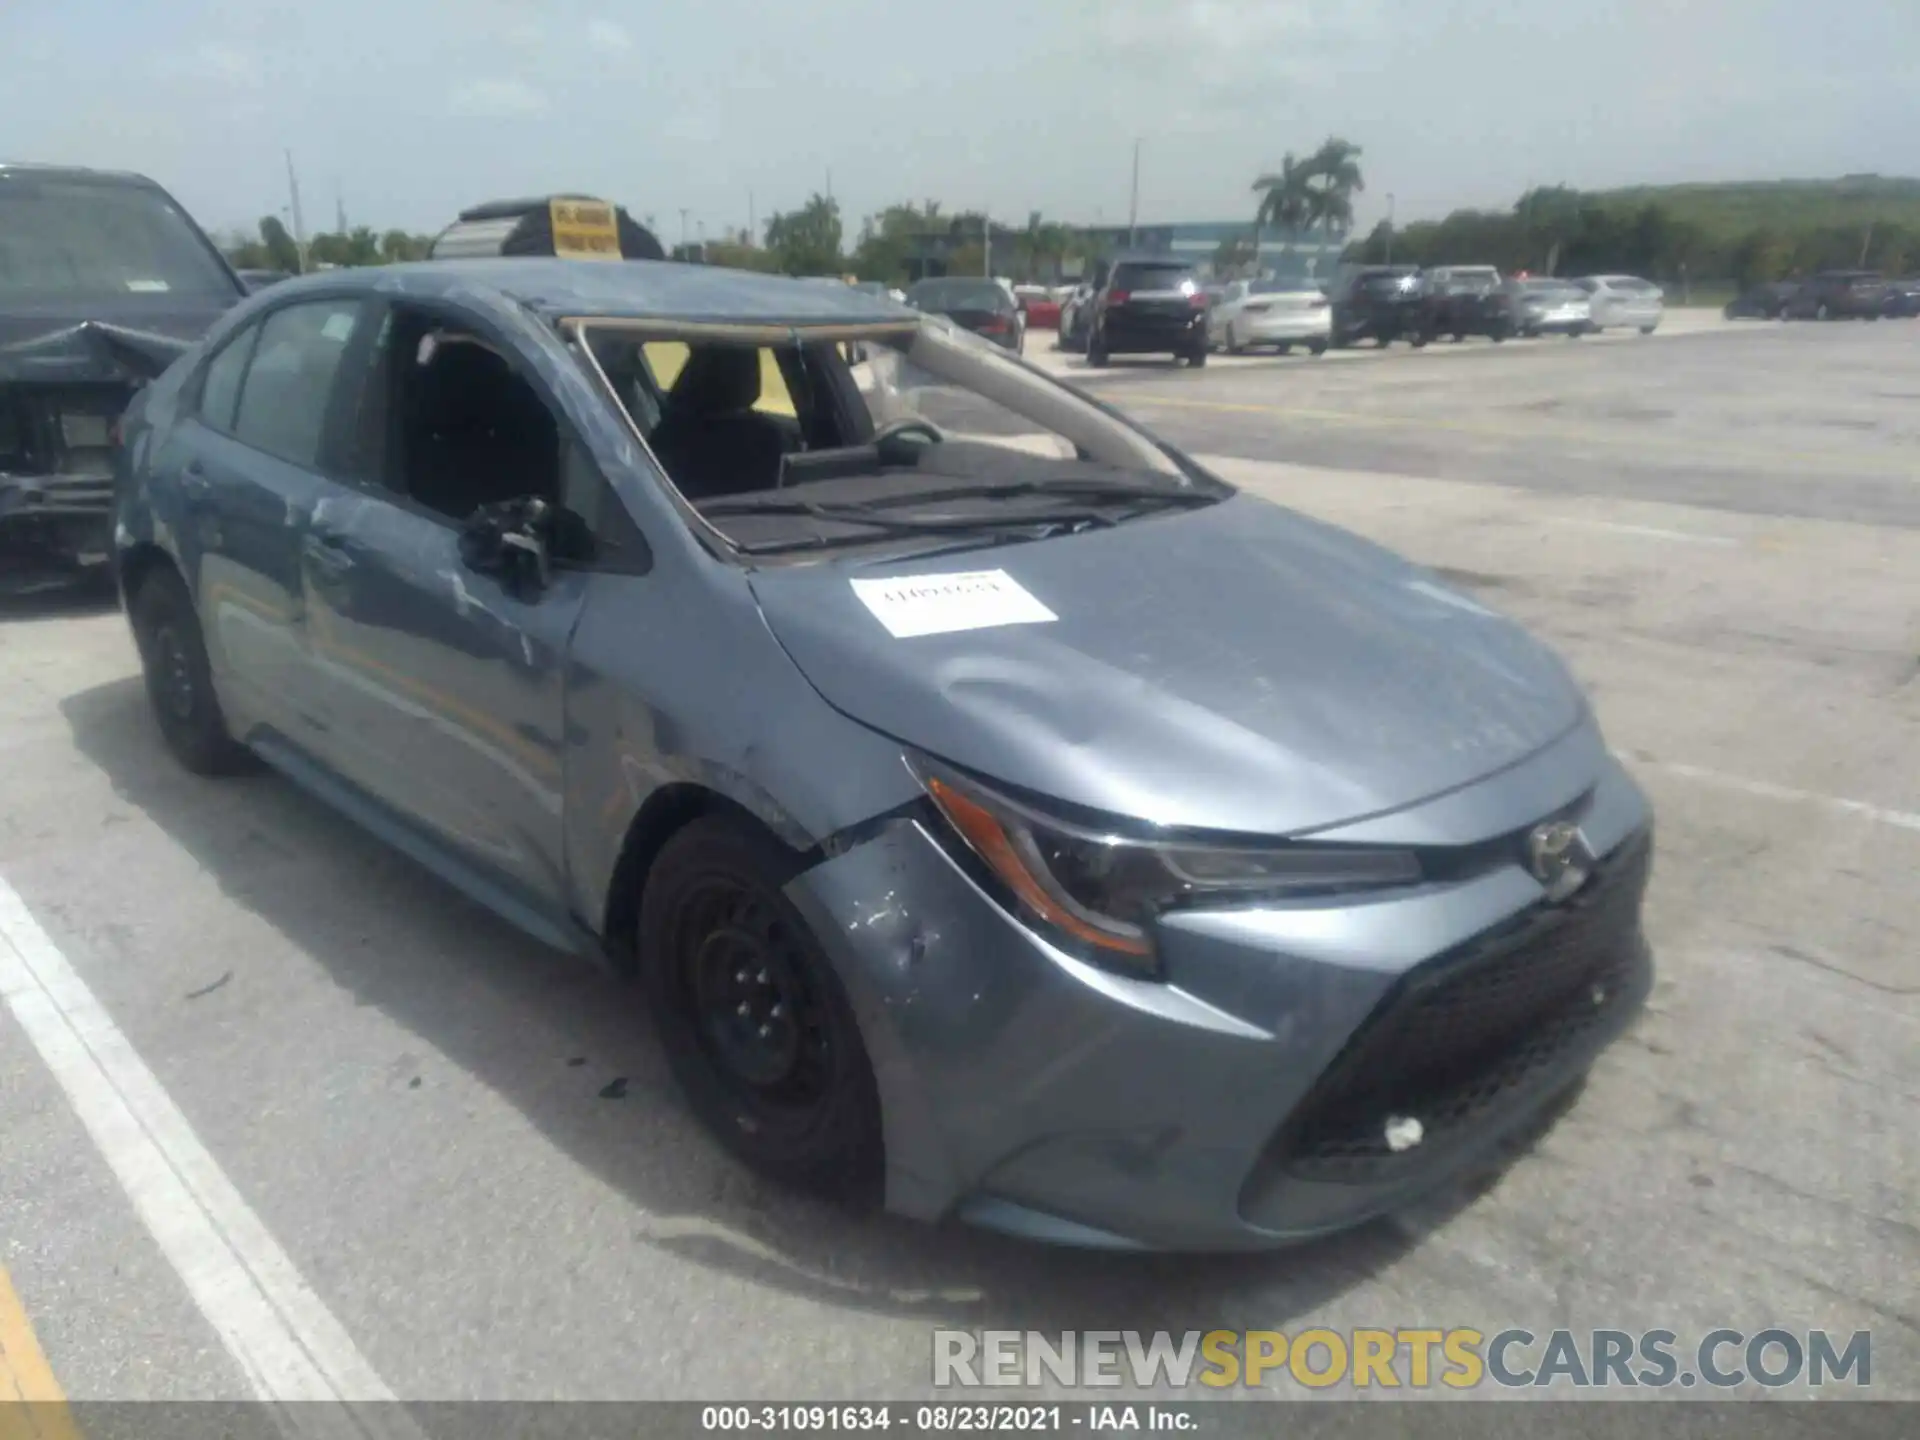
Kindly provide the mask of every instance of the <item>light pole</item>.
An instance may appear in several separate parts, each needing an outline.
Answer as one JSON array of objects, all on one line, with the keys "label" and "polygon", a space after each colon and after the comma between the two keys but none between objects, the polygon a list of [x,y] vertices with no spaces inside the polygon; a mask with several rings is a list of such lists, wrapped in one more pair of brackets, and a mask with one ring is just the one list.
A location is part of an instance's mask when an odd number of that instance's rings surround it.
[{"label": "light pole", "polygon": [[1387,193],[1388,211],[1385,264],[1391,265],[1395,223],[1395,198],[1392,192]]},{"label": "light pole", "polygon": [[680,220],[680,249],[683,256],[686,250],[688,236],[687,227],[690,210],[682,206],[679,210]]},{"label": "light pole", "polygon": [[1133,249],[1136,243],[1136,238],[1141,140],[1137,137],[1134,144],[1128,234],[1128,248]]}]

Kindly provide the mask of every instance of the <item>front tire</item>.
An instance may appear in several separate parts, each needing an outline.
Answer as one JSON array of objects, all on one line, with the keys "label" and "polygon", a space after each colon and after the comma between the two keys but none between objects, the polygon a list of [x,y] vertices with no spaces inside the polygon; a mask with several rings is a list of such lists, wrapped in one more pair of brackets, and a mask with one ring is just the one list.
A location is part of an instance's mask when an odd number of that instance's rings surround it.
[{"label": "front tire", "polygon": [[188,589],[172,568],[154,570],[141,583],[129,602],[129,614],[150,701],[165,743],[186,770],[208,776],[238,773],[252,767],[253,757],[229,732],[213,684],[203,634]]},{"label": "front tire", "polygon": [[1239,339],[1238,333],[1231,322],[1228,324],[1225,349],[1230,356],[1239,356],[1243,354],[1245,349],[1244,343]]},{"label": "front tire", "polygon": [[1309,346],[1310,353],[1317,357],[1325,354],[1329,347],[1329,342],[1323,340],[1311,342]]},{"label": "front tire", "polygon": [[872,1069],[849,1001],[823,949],[781,888],[803,865],[798,857],[742,820],[723,814],[695,820],[669,840],[649,872],[641,904],[638,938],[643,977],[668,1062],[693,1111],[723,1145],[751,1169],[783,1185],[867,1203],[879,1197],[883,1174],[881,1111]]}]

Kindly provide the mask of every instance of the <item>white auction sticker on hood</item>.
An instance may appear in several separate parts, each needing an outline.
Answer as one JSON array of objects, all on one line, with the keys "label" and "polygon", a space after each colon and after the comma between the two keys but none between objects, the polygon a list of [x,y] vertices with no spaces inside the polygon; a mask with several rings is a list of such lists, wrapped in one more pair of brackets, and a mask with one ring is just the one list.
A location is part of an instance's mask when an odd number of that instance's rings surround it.
[{"label": "white auction sticker on hood", "polygon": [[1053,622],[1057,616],[1002,570],[849,580],[855,594],[896,639],[1018,624]]}]

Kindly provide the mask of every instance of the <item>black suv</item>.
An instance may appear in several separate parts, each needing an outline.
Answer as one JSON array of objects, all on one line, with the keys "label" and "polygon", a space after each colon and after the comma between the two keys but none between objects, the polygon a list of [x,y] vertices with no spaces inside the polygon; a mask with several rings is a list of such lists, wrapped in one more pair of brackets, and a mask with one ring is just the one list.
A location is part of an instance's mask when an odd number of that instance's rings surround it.
[{"label": "black suv", "polygon": [[1332,344],[1336,347],[1350,346],[1368,338],[1383,348],[1397,339],[1406,339],[1417,348],[1427,344],[1427,288],[1416,266],[1372,266],[1355,271],[1338,289],[1332,307]]},{"label": "black suv", "polygon": [[119,417],[137,389],[159,375],[226,310],[246,297],[245,287],[205,234],[159,185],[139,175],[0,161],[0,461],[0,591],[10,592],[105,577],[112,550],[111,502]]},{"label": "black suv", "polygon": [[1427,296],[1424,325],[1428,337],[1449,336],[1455,343],[1470,335],[1485,336],[1499,343],[1518,331],[1512,295],[1498,269],[1490,266],[1454,266],[1430,269],[1422,276]]},{"label": "black suv", "polygon": [[1784,312],[1785,319],[1853,319],[1878,320],[1885,310],[1887,286],[1879,273],[1858,270],[1822,272],[1803,283],[1789,301]]},{"label": "black suv", "polygon": [[1175,258],[1118,259],[1094,301],[1087,351],[1089,365],[1102,366],[1112,354],[1169,353],[1195,367],[1205,365],[1208,349],[1206,322],[1208,298],[1191,264]]}]

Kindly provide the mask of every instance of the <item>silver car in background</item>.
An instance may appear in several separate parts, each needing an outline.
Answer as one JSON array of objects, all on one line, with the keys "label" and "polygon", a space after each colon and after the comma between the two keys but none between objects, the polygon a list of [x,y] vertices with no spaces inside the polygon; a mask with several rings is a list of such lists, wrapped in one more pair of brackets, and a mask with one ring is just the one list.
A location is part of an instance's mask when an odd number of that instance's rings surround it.
[{"label": "silver car in background", "polygon": [[1586,291],[1571,280],[1531,278],[1516,281],[1515,308],[1518,333],[1526,338],[1558,333],[1575,339],[1594,329],[1591,302]]},{"label": "silver car in background", "polygon": [[1318,356],[1328,348],[1331,331],[1331,305],[1324,289],[1304,278],[1236,280],[1227,285],[1221,298],[1208,312],[1208,339],[1211,346],[1235,355],[1255,346],[1274,346],[1284,355],[1298,344]]},{"label": "silver car in background", "polygon": [[1611,328],[1632,328],[1651,335],[1661,322],[1664,312],[1663,291],[1657,284],[1637,277],[1616,274],[1585,277],[1574,282],[1588,295],[1591,314],[1592,328],[1596,332]]}]

